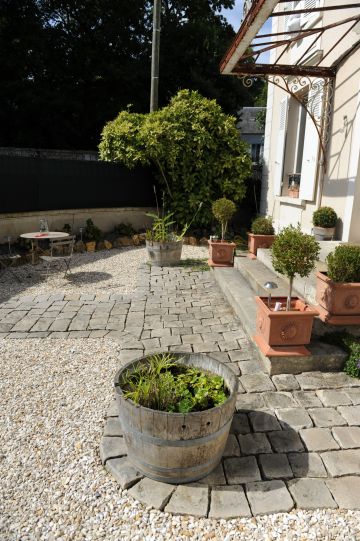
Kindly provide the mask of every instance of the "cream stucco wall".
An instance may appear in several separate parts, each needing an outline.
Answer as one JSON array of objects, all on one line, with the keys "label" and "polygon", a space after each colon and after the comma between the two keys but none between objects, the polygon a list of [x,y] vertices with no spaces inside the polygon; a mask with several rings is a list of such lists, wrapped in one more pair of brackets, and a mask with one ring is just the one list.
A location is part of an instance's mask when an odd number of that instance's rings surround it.
[{"label": "cream stucco wall", "polygon": [[[360,242],[360,180],[359,175],[360,135],[360,49],[344,59],[338,69],[335,85],[329,143],[327,153],[327,171],[325,172],[319,158],[317,172],[317,180],[312,202],[287,198],[287,190],[285,181],[283,187],[282,196],[274,196],[274,175],[279,126],[280,101],[288,94],[270,84],[264,146],[264,177],[261,208],[262,212],[273,216],[275,227],[279,229],[291,223],[300,223],[304,231],[311,232],[312,226],[312,213],[321,205],[333,206],[340,218],[336,234],[339,239],[354,242]],[[349,32],[339,48],[325,59],[325,64],[330,65],[345,52],[360,38],[357,27]],[[339,37],[339,29],[335,29],[324,34],[313,50],[313,54],[325,54]],[[329,11],[322,14],[322,21],[317,18],[316,27],[331,24],[339,19],[339,12]],[[288,150],[294,147],[294,119],[290,109],[287,142]],[[284,182],[287,175],[293,171],[291,158],[285,154],[284,166]],[[294,48],[282,58],[281,63],[293,63],[298,51]],[[283,30],[284,18],[272,18],[275,23],[274,32]],[[346,10],[346,15],[341,14],[342,18],[358,15],[358,10]],[[335,0],[324,0],[325,5],[339,4]],[[348,29],[351,23],[347,23],[342,29]],[[308,64],[315,64],[315,60],[310,59]]]}]

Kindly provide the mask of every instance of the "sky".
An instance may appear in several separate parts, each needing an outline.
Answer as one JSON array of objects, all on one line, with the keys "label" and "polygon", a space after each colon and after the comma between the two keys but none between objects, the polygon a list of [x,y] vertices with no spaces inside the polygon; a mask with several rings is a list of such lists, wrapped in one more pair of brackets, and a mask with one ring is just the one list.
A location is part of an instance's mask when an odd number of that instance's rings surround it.
[{"label": "sky", "polygon": [[[227,20],[233,27],[236,32],[238,31],[240,27],[243,14],[243,0],[235,0],[235,5],[232,10],[228,9],[223,9],[222,13]],[[267,20],[265,24],[260,31],[260,33],[267,33],[271,31],[271,20]],[[264,53],[259,59],[260,62],[268,63],[269,59],[269,53]]]}]

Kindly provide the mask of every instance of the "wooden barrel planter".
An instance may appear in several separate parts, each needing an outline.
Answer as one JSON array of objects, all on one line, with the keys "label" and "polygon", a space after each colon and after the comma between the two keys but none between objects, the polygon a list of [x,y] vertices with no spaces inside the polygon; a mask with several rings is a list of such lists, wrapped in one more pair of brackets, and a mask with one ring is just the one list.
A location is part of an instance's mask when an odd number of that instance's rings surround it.
[{"label": "wooden barrel planter", "polygon": [[238,380],[232,370],[224,364],[204,354],[177,353],[173,355],[180,359],[182,364],[187,365],[211,372],[223,378],[230,392],[228,399],[222,405],[203,411],[183,414],[179,413],[171,413],[150,409],[136,404],[129,399],[124,398],[119,382],[122,373],[127,370],[132,370],[140,363],[147,361],[145,356],[129,363],[118,371],[115,377],[115,393],[119,410],[119,416],[128,450],[128,460],[146,476],[161,482],[179,484],[193,482],[209,474],[220,462],[227,440],[233,416],[238,388]]},{"label": "wooden barrel planter", "polygon": [[146,240],[146,246],[150,263],[155,266],[165,266],[176,265],[180,261],[181,257],[183,242],[182,240],[178,241],[159,242]]}]

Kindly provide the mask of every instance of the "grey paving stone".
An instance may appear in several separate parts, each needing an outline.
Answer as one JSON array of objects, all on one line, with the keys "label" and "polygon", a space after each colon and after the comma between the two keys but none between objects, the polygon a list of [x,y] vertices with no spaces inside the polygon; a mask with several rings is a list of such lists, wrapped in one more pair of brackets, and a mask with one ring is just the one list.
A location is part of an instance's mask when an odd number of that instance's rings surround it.
[{"label": "grey paving stone", "polygon": [[261,453],[272,453],[272,450],[269,441],[264,433],[249,433],[251,434],[239,435],[238,438],[242,455],[257,455]]},{"label": "grey paving stone", "polygon": [[256,374],[249,374],[241,376],[240,379],[241,383],[248,393],[255,393],[276,390],[269,376],[262,373]]},{"label": "grey paving stone", "polygon": [[312,428],[308,429],[300,430],[300,436],[304,443],[307,450],[310,451],[323,451],[334,450],[339,448],[339,446],[333,437],[329,428]]},{"label": "grey paving stone", "polygon": [[232,458],[228,458],[224,460],[224,467],[227,480],[229,485],[234,485],[246,483],[252,481],[261,480],[261,475],[257,463],[255,456],[247,456],[249,457]]},{"label": "grey paving stone", "polygon": [[263,373],[263,369],[262,368],[257,360],[253,359],[254,360],[247,360],[239,361],[239,365],[241,372],[242,375],[255,374],[259,373]]},{"label": "grey paving stone", "polygon": [[328,385],[324,377],[323,373],[319,372],[309,372],[305,373],[295,376],[302,390],[316,390],[324,388],[328,388]]},{"label": "grey paving stone", "polygon": [[277,409],[276,414],[281,425],[285,429],[290,427],[297,431],[303,428],[309,428],[313,426],[312,420],[305,409],[299,408],[286,408],[282,409]]},{"label": "grey paving stone", "polygon": [[280,430],[281,427],[275,416],[272,412],[259,411],[249,412],[249,417],[250,423],[255,433],[256,432],[262,432],[275,431]]},{"label": "grey paving stone", "polygon": [[324,481],[319,479],[295,479],[288,482],[288,487],[291,494],[298,507],[302,509],[333,508],[337,508],[338,507]]},{"label": "grey paving stone", "polygon": [[289,512],[294,506],[294,504],[289,492],[284,482],[280,480],[276,480],[272,481],[268,481],[249,483],[246,486],[246,493],[252,512],[254,516],[275,513]]},{"label": "grey paving stone", "polygon": [[54,321],[54,319],[46,318],[40,318],[30,330],[30,332],[43,332],[47,331]]},{"label": "grey paving stone", "polygon": [[13,323],[0,323],[0,332],[5,333],[9,332],[12,328],[13,327]]},{"label": "grey paving stone", "polygon": [[309,413],[314,423],[318,427],[329,427],[346,425],[347,424],[344,418],[333,408],[327,408],[312,408],[308,410]]},{"label": "grey paving stone", "polygon": [[233,434],[229,434],[226,444],[225,451],[224,449],[223,457],[227,457],[240,456],[240,449],[238,441],[235,435]]},{"label": "grey paving stone", "polygon": [[219,341],[218,344],[221,351],[228,352],[230,351],[239,349],[239,345],[238,342],[234,341]]},{"label": "grey paving stone", "polygon": [[321,457],[327,469],[332,477],[339,477],[347,475],[360,475],[360,452],[357,450],[340,450],[338,451],[331,451],[322,453]]},{"label": "grey paving stone", "polygon": [[145,505],[156,509],[163,510],[172,494],[175,489],[173,485],[162,483],[148,478],[144,478],[128,490],[131,496]]},{"label": "grey paving stone", "polygon": [[119,412],[118,409],[117,401],[114,399],[112,399],[110,403],[107,411],[105,416],[106,418],[111,417],[118,417]]},{"label": "grey paving stone", "polygon": [[39,316],[25,316],[12,327],[11,332],[29,332],[31,328],[35,325],[39,318]]},{"label": "grey paving stone", "polygon": [[345,419],[349,425],[356,426],[360,426],[360,405],[356,405],[358,406],[342,406],[338,407],[338,411]]},{"label": "grey paving stone", "polygon": [[23,332],[12,332],[8,334],[7,339],[24,339],[28,337],[29,333]]},{"label": "grey paving stone", "polygon": [[215,351],[217,352],[212,352],[211,357],[214,358],[219,361],[225,363],[229,363],[230,361],[229,353],[225,352]]},{"label": "grey paving stone", "polygon": [[218,485],[227,485],[225,476],[222,462],[221,461],[218,465],[210,474],[203,478],[198,481],[197,480],[197,484],[209,486]]},{"label": "grey paving stone", "polygon": [[116,458],[124,456],[127,454],[127,450],[125,442],[122,437],[107,437],[103,436],[101,440],[100,445],[100,457],[103,464],[105,464],[108,459],[112,458]]},{"label": "grey paving stone", "polygon": [[359,496],[360,492],[360,477],[356,476],[348,476],[350,477],[345,477],[327,480],[326,483],[331,492],[339,507],[339,508],[350,509],[360,509],[360,500]]},{"label": "grey paving stone", "polygon": [[165,507],[165,511],[177,515],[191,515],[199,517],[205,517],[208,511],[209,495],[208,487],[183,485],[178,485],[169,502]]},{"label": "grey paving stone", "polygon": [[182,344],[180,336],[166,336],[160,338],[160,343],[161,347],[165,347],[169,346],[180,345]]},{"label": "grey paving stone", "polygon": [[236,402],[236,411],[247,411],[251,412],[252,411],[266,409],[267,407],[264,398],[262,394],[254,393],[249,394],[238,394]]},{"label": "grey paving stone", "polygon": [[142,473],[132,466],[126,457],[120,457],[122,458],[109,459],[106,463],[106,468],[109,472],[116,480],[118,482],[122,489],[127,489],[131,487],[143,478]]},{"label": "grey paving stone", "polygon": [[243,488],[240,486],[235,486],[233,487],[214,487],[211,493],[211,501],[209,513],[209,518],[218,519],[228,519],[242,517],[251,517],[251,513]]},{"label": "grey paving stone", "polygon": [[295,431],[291,430],[284,430],[280,431],[269,432],[267,435],[269,439],[273,449],[277,452],[283,453],[296,452],[300,452],[304,450],[304,447],[298,435]]},{"label": "grey paving stone", "polygon": [[68,338],[88,338],[90,334],[90,331],[69,331]]},{"label": "grey paving stone", "polygon": [[293,398],[291,393],[287,392],[281,392],[266,392],[262,394],[268,407],[271,409],[285,408],[297,406],[297,404]]},{"label": "grey paving stone", "polygon": [[170,346],[168,347],[169,351],[175,352],[186,353],[190,353],[192,352],[192,348],[190,344],[181,344],[177,346]]},{"label": "grey paving stone", "polygon": [[102,338],[106,336],[109,332],[109,331],[105,329],[106,330],[92,330],[89,335],[89,338],[94,339]]},{"label": "grey paving stone", "polygon": [[327,473],[323,463],[319,455],[315,453],[303,453],[291,453],[287,454],[294,477],[299,478],[307,477],[314,478],[322,478],[327,477]]},{"label": "grey paving stone", "polygon": [[352,403],[350,397],[342,390],[320,390],[315,392],[325,407],[335,407],[343,405],[349,405]]},{"label": "grey paving stone", "polygon": [[54,320],[49,328],[49,331],[56,332],[63,332],[67,331],[71,321],[71,319],[56,319]]},{"label": "grey paving stone", "polygon": [[358,448],[360,449],[360,427],[356,426],[349,427],[334,427],[332,431],[333,435],[335,439],[343,449]]},{"label": "grey paving stone", "polygon": [[105,424],[104,431],[104,436],[111,437],[116,437],[121,436],[123,435],[123,431],[118,417],[111,417],[109,418],[108,418]]},{"label": "grey paving stone", "polygon": [[193,351],[196,353],[211,353],[219,351],[219,348],[217,344],[213,343],[209,343],[205,344],[206,343],[202,344],[193,344]]},{"label": "grey paving stone", "polygon": [[50,332],[44,331],[39,331],[35,332],[32,332],[26,333],[26,337],[27,339],[44,338],[48,337],[49,333]]},{"label": "grey paving stone", "polygon": [[88,325],[90,320],[90,316],[84,315],[80,316],[76,316],[72,321],[69,327],[69,331],[86,331]]},{"label": "grey paving stone", "polygon": [[260,454],[258,458],[261,471],[263,479],[288,479],[293,477],[293,473],[291,468],[286,454],[278,453],[269,453],[267,454]]},{"label": "grey paving stone", "polygon": [[319,398],[317,397],[315,392],[307,391],[294,391],[293,393],[294,399],[298,402],[301,407],[307,408],[322,407],[322,404]]},{"label": "grey paving stone", "polygon": [[154,338],[158,338],[169,337],[171,334],[171,329],[168,328],[164,328],[160,327],[162,328],[157,328],[151,329],[151,337]]},{"label": "grey paving stone", "polygon": [[347,389],[344,389],[346,393],[350,398],[352,402],[353,405],[359,405],[360,403],[360,388],[354,388],[348,389],[350,388],[345,388]]},{"label": "grey paving stone", "polygon": [[236,434],[246,434],[250,432],[250,427],[248,417],[246,414],[242,413],[235,413],[233,417],[233,419],[231,427],[230,432]]},{"label": "grey paving stone", "polygon": [[[240,361],[246,361],[251,360],[254,355],[250,348],[242,348],[237,350],[229,351],[229,354],[231,361],[235,362]],[[261,367],[259,363],[260,369]]]},{"label": "grey paving stone", "polygon": [[8,335],[8,333],[4,332],[0,332],[0,339],[3,339],[7,337]]},{"label": "grey paving stone", "polygon": [[297,380],[294,375],[290,374],[279,374],[281,375],[276,375],[272,377],[272,380],[275,386],[278,391],[291,391],[300,389],[300,386]]},{"label": "grey paving stone", "polygon": [[201,335],[199,334],[185,334],[181,337],[183,345],[184,344],[203,344],[204,342]]},{"label": "grey paving stone", "polygon": [[131,350],[122,349],[120,352],[119,357],[122,362],[129,362],[143,355],[143,350],[141,349],[135,350],[137,349],[129,349]]},{"label": "grey paving stone", "polygon": [[334,373],[328,372],[323,374],[325,380],[327,384],[328,388],[338,388],[355,387],[359,387],[360,383],[358,379],[351,377],[343,372],[336,372]]}]

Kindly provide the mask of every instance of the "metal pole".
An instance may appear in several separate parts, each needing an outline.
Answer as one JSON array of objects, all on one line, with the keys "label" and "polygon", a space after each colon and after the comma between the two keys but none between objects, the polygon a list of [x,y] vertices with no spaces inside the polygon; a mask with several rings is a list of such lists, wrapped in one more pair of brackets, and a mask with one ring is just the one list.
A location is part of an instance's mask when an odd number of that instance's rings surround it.
[{"label": "metal pole", "polygon": [[154,111],[158,109],[158,95],[159,73],[159,65],[160,43],[160,30],[161,8],[161,0],[154,0],[153,11],[153,27],[152,50],[151,75],[151,85],[150,108],[150,112]]}]

